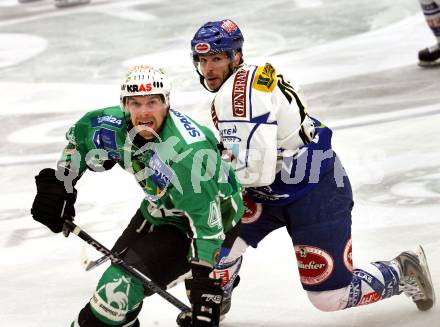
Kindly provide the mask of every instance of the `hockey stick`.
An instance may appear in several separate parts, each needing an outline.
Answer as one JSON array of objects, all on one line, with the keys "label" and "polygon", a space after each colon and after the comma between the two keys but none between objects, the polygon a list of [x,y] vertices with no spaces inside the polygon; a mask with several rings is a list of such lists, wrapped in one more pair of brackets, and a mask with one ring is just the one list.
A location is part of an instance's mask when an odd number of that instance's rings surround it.
[{"label": "hockey stick", "polygon": [[97,250],[107,256],[111,261],[111,262],[120,266],[135,277],[139,279],[145,288],[156,293],[182,311],[189,311],[190,309],[188,306],[172,295],[165,290],[160,287],[153,282],[147,277],[138,270],[132,266],[128,264],[117,255],[108,249],[84,231],[78,226],[70,220],[65,220],[64,227],[69,231],[76,235],[92,246]]},{"label": "hockey stick", "polygon": [[84,271],[89,271],[95,268],[101,264],[108,261],[109,259],[108,257],[104,255],[98,259],[94,260],[90,258],[87,252],[86,244],[84,244],[80,251],[80,260],[81,266],[86,270]]}]

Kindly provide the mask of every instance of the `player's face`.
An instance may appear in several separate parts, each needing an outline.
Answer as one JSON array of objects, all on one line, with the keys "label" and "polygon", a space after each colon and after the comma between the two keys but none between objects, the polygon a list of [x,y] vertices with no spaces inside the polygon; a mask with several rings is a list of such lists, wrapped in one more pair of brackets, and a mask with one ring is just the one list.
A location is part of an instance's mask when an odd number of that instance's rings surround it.
[{"label": "player's face", "polygon": [[217,91],[223,83],[228,77],[230,69],[232,69],[231,65],[233,64],[228,56],[225,52],[220,53],[208,54],[199,56],[199,65],[200,71],[205,79],[208,86],[211,90]]},{"label": "player's face", "polygon": [[158,133],[161,127],[164,122],[168,112],[168,107],[162,100],[161,95],[149,95],[147,96],[132,96],[127,98],[125,105],[131,116],[131,121],[137,131],[143,138],[148,140],[153,139],[156,137],[153,131]]}]

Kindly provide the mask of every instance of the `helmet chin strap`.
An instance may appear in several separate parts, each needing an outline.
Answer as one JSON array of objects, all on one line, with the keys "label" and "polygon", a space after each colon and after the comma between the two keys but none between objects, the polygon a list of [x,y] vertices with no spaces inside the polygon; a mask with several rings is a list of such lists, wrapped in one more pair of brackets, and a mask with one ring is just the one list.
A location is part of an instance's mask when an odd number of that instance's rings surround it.
[{"label": "helmet chin strap", "polygon": [[204,77],[198,70],[197,68],[196,71],[199,76],[199,80],[201,85],[208,91],[212,93],[215,93],[219,90],[214,90],[210,89],[208,85],[207,86],[206,81]]}]

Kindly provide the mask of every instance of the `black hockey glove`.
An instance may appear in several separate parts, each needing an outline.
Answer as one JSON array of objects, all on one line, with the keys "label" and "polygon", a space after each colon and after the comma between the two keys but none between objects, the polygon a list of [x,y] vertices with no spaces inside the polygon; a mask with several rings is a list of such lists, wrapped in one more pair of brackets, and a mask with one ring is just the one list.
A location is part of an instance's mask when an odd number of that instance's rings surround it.
[{"label": "black hockey glove", "polygon": [[55,175],[55,170],[50,168],[45,168],[35,177],[37,189],[37,193],[32,206],[31,212],[33,219],[47,226],[52,232],[57,233],[62,231],[65,218],[66,219],[73,220],[75,213],[74,204],[76,200],[77,193],[75,188],[73,188],[73,193],[67,193],[63,182],[57,179]]},{"label": "black hockey glove", "polygon": [[192,307],[192,312],[184,312],[180,314],[177,321],[180,326],[185,327],[215,327],[219,326],[220,312],[220,308],[223,296],[223,291],[221,287],[221,279],[212,279],[208,277],[200,277],[198,278],[186,279],[185,283],[187,291]]}]

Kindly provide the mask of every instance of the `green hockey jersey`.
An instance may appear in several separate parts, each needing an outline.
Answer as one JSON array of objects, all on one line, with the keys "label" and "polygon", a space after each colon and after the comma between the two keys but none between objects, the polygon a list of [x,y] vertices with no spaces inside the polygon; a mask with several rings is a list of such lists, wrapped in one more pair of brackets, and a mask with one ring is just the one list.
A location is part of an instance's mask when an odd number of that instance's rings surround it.
[{"label": "green hockey jersey", "polygon": [[178,110],[170,109],[155,141],[147,142],[137,134],[130,121],[129,114],[124,112],[117,106],[97,110],[89,112],[70,128],[66,135],[68,142],[58,163],[58,168],[64,168],[79,178],[86,169],[97,171],[108,170],[117,163],[124,169],[132,173],[144,192],[145,198],[141,204],[141,210],[145,218],[153,225],[171,224],[179,228],[191,238],[193,243],[189,255],[191,260],[206,262],[213,265],[226,233],[239,222],[244,210],[241,195],[241,188],[231,167],[221,160],[216,144],[216,138],[209,129],[198,124]]}]

